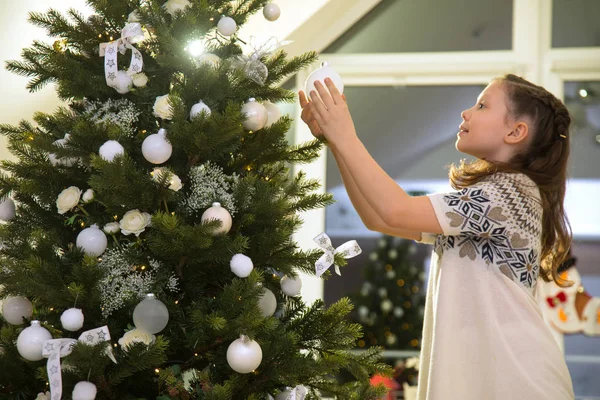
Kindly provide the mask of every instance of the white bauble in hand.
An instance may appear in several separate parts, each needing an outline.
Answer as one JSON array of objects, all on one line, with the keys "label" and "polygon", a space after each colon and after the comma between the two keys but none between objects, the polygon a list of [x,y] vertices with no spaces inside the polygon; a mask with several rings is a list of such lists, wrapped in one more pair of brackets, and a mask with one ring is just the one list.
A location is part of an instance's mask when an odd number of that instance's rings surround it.
[{"label": "white bauble in hand", "polygon": [[71,309],[66,310],[62,313],[60,318],[62,326],[66,330],[74,332],[80,330],[83,326],[84,320],[84,316],[81,309],[73,308],[69,308]]},{"label": "white bauble in hand", "polygon": [[154,294],[147,294],[145,299],[136,306],[133,313],[133,320],[136,328],[143,330],[151,334],[157,333],[163,330],[167,325],[169,318],[169,313],[167,307],[159,300],[155,298]]},{"label": "white bauble in hand", "polygon": [[172,146],[166,138],[166,129],[160,129],[158,133],[150,135],[145,139],[142,145],[142,152],[145,159],[154,164],[161,164],[167,161],[170,157],[172,153]]},{"label": "white bauble in hand", "polygon": [[109,162],[113,161],[115,157],[124,154],[124,149],[121,144],[114,140],[109,140],[102,145],[99,150],[100,156],[105,160]]},{"label": "white bauble in hand", "polygon": [[3,302],[2,311],[4,319],[9,323],[13,325],[20,325],[24,323],[23,318],[27,319],[31,318],[33,309],[30,300],[24,297],[19,296],[7,298]]},{"label": "white bauble in hand", "polygon": [[4,221],[8,221],[15,217],[16,212],[16,209],[14,201],[9,197],[7,197],[2,201],[0,203],[0,220]]},{"label": "white bauble in hand", "polygon": [[267,121],[265,127],[269,127],[280,119],[282,114],[279,108],[274,104],[270,102],[266,101],[263,104],[263,105],[267,111]]},{"label": "white bauble in hand", "polygon": [[220,203],[216,202],[202,214],[201,220],[203,223],[212,220],[217,219],[221,221],[221,226],[212,232],[215,234],[224,234],[228,233],[231,228],[232,224],[232,218],[230,214],[226,209],[222,207]]},{"label": "white bauble in hand", "polygon": [[113,81],[112,86],[117,92],[121,94],[125,94],[129,92],[133,86],[133,80],[131,76],[125,71],[121,70],[117,71],[115,80]]},{"label": "white bauble in hand", "polygon": [[90,227],[83,230],[78,234],[76,241],[76,246],[82,248],[85,254],[94,257],[101,256],[99,255],[103,254],[107,247],[107,238],[104,232],[98,228],[95,224]]},{"label": "white bauble in hand", "polygon": [[[60,165],[69,167],[75,164],[79,159],[75,157],[65,157],[57,158],[55,154],[51,153],[49,155],[49,159],[52,165],[55,166]],[[56,140],[53,144],[58,147],[65,147],[66,144],[70,137],[70,134],[65,134],[63,139]]]},{"label": "white bauble in hand", "polygon": [[50,333],[47,329],[42,327],[39,321],[35,320],[31,322],[31,326],[23,330],[19,335],[17,341],[17,350],[22,357],[29,361],[38,361],[43,359],[42,351],[44,341],[53,339]]},{"label": "white bauble in hand", "polygon": [[275,296],[272,291],[267,288],[265,288],[259,299],[258,305],[262,316],[266,318],[272,316],[275,312],[277,308],[277,300]]},{"label": "white bauble in hand", "polygon": [[302,287],[302,282],[299,276],[294,278],[288,277],[286,274],[281,280],[280,285],[281,283],[281,288],[284,294],[288,296],[293,297],[299,295]]},{"label": "white bauble in hand", "polygon": [[243,336],[230,344],[227,351],[227,361],[230,367],[235,371],[239,373],[249,373],[255,370],[260,364],[262,360],[262,349],[258,343],[244,336]]},{"label": "white bauble in hand", "polygon": [[280,17],[281,11],[278,5],[277,5],[273,3],[268,3],[264,6],[263,10],[263,14],[265,18],[269,21],[275,21]]},{"label": "white bauble in hand", "polygon": [[96,398],[97,390],[96,386],[92,383],[87,381],[81,381],[76,384],[73,391],[72,396],[72,400],[93,400]]},{"label": "white bauble in hand", "polygon": [[268,114],[267,109],[253,98],[250,98],[247,103],[245,103],[241,110],[244,117],[242,124],[245,129],[252,131],[257,131],[261,129],[266,125],[268,118]]},{"label": "white bauble in hand", "polygon": [[220,34],[224,36],[230,36],[234,34],[237,30],[237,26],[236,22],[232,18],[223,16],[219,21],[218,26],[217,28]]},{"label": "white bauble in hand", "polygon": [[249,276],[253,269],[253,264],[252,260],[248,257],[242,254],[237,254],[232,257],[230,263],[230,267],[232,272],[240,278],[244,278]]},{"label": "white bauble in hand", "polygon": [[327,77],[331,79],[336,87],[340,93],[343,93],[344,87],[343,81],[338,73],[332,68],[328,62],[323,62],[320,68],[312,72],[308,77],[305,84],[305,88],[307,96],[309,96],[313,90],[316,91],[316,89],[314,85],[315,81],[320,81],[323,85],[327,91],[329,91],[324,81]]},{"label": "white bauble in hand", "polygon": [[211,114],[211,110],[204,102],[200,101],[199,102],[193,105],[190,112],[190,118],[192,119],[199,115],[203,112],[208,116]]}]

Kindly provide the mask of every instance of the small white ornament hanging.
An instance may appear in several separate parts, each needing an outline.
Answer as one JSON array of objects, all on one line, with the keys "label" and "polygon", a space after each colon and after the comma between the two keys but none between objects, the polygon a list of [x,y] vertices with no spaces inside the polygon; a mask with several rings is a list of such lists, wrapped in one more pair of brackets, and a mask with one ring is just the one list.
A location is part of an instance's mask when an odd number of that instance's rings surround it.
[{"label": "small white ornament hanging", "polygon": [[268,114],[267,109],[253,98],[250,98],[244,105],[241,110],[244,117],[242,124],[245,129],[252,131],[257,131],[261,129],[266,125],[268,118]]},{"label": "small white ornament hanging", "polygon": [[281,283],[281,288],[284,294],[288,296],[293,297],[298,296],[302,287],[302,282],[299,276],[295,277],[296,278],[291,278],[286,275],[281,279],[280,285]]},{"label": "small white ornament hanging", "polygon": [[118,142],[114,140],[109,140],[102,145],[99,150],[100,156],[105,160],[109,162],[113,161],[115,157],[124,154],[125,151],[122,145]]},{"label": "small white ornament hanging", "polygon": [[133,321],[136,328],[141,329],[151,334],[157,333],[163,330],[167,325],[169,318],[169,313],[167,308],[164,303],[157,299],[152,293],[146,295],[146,298],[135,307],[133,314]]},{"label": "small white ornament hanging", "polygon": [[75,308],[71,308],[66,310],[62,313],[60,318],[62,326],[65,330],[74,332],[80,330],[83,326],[84,320],[84,316],[81,309]]},{"label": "small white ornament hanging", "polygon": [[81,231],[78,235],[76,241],[76,246],[82,248],[85,254],[89,256],[95,257],[99,256],[104,253],[107,247],[108,242],[105,233],[101,230],[95,224]]},{"label": "small white ornament hanging", "polygon": [[142,148],[142,152],[145,159],[154,164],[161,164],[167,161],[171,157],[172,151],[172,146],[166,137],[166,130],[162,127],[157,134],[150,135],[143,141]]},{"label": "small white ornament hanging", "polygon": [[96,386],[92,383],[87,381],[81,381],[76,384],[73,390],[72,397],[73,400],[93,400],[96,398],[97,390]]},{"label": "small white ornament hanging", "polygon": [[378,292],[379,296],[383,298],[388,296],[387,295],[388,293],[387,288],[383,287],[382,287],[378,289]]},{"label": "small white ornament hanging", "polygon": [[241,278],[245,278],[249,276],[253,269],[253,263],[251,259],[245,255],[241,254],[235,254],[230,261],[230,267],[232,272],[237,276]]},{"label": "small white ornament hanging", "polygon": [[234,34],[237,30],[237,25],[235,21],[230,17],[223,16],[219,21],[218,24],[217,28],[220,34],[224,36],[230,36]]},{"label": "small white ornament hanging", "polygon": [[[60,165],[64,166],[69,167],[75,164],[79,159],[75,157],[65,157],[57,158],[55,154],[51,153],[49,155],[49,159],[52,165],[55,166]],[[70,138],[70,134],[65,134],[63,139],[56,140],[53,144],[58,147],[64,147]]]},{"label": "small white ornament hanging", "polygon": [[148,79],[147,75],[145,73],[141,72],[133,75],[132,76],[132,81],[134,86],[139,87],[144,87],[147,85]]},{"label": "small white ornament hanging", "polygon": [[268,3],[264,6],[263,11],[264,18],[271,22],[275,21],[280,17],[281,11],[279,7],[279,6],[274,3]]},{"label": "small white ornament hanging", "polygon": [[262,360],[262,350],[260,346],[256,341],[252,340],[245,336],[242,336],[230,344],[227,351],[227,361],[230,367],[235,371],[243,374],[252,372],[259,366]]},{"label": "small white ornament hanging", "polygon": [[203,101],[199,101],[199,102],[193,105],[190,112],[190,118],[192,119],[199,115],[203,112],[208,116],[211,114],[211,110]]},{"label": "small white ornament hanging", "polygon": [[39,321],[35,320],[31,322],[31,326],[23,330],[19,335],[17,339],[17,350],[22,357],[29,361],[38,361],[43,359],[42,351],[43,347],[43,343],[47,340],[51,340],[52,336],[48,330],[42,327]]},{"label": "small white ornament hanging", "polygon": [[264,290],[259,299],[258,305],[262,316],[266,318],[272,316],[275,312],[277,308],[277,300],[274,294],[268,288],[264,288]]},{"label": "small white ornament hanging", "polygon": [[267,111],[267,121],[265,127],[269,127],[270,126],[281,118],[282,114],[278,106],[270,102],[266,101],[261,104],[264,106]]},{"label": "small white ornament hanging", "polygon": [[386,299],[383,301],[382,302],[380,306],[382,311],[382,312],[387,313],[392,310],[393,305],[391,301],[392,300]]},{"label": "small white ornament hanging", "polygon": [[398,257],[398,253],[396,249],[391,249],[388,254],[389,258],[392,260],[394,260]]},{"label": "small white ornament hanging", "polygon": [[397,308],[394,308],[394,316],[398,318],[400,318],[405,315],[403,314],[405,313],[403,309],[399,307],[395,307]]},{"label": "small white ornament hanging", "polygon": [[112,83],[115,90],[120,94],[125,94],[129,92],[133,86],[133,79],[126,71],[120,70],[117,71],[115,80]]},{"label": "small white ornament hanging", "polygon": [[210,53],[204,53],[194,58],[196,66],[199,66],[203,64],[207,64],[213,67],[217,67],[220,62],[221,62],[221,58],[218,56],[214,54]]},{"label": "small white ornament hanging", "polygon": [[369,314],[369,310],[366,306],[362,305],[364,306],[360,306],[357,311],[360,318],[363,319],[367,318]]},{"label": "small white ornament hanging", "polygon": [[5,221],[9,221],[14,217],[16,213],[16,209],[14,201],[9,197],[7,197],[1,202],[0,203],[0,220]]},{"label": "small white ornament hanging", "polygon": [[30,300],[24,297],[17,296],[8,298],[3,301],[2,311],[4,319],[10,324],[15,325],[20,325],[24,323],[23,318],[27,319],[31,318],[33,309],[32,304]]},{"label": "small white ornament hanging", "polygon": [[343,81],[338,73],[333,69],[329,63],[325,61],[322,63],[320,68],[312,72],[308,77],[306,81],[305,86],[306,94],[310,97],[311,92],[316,90],[314,85],[315,81],[320,81],[324,86],[327,91],[329,91],[324,81],[326,78],[330,78],[340,93],[343,93],[344,87]]},{"label": "small white ornament hanging", "polygon": [[206,210],[202,215],[201,220],[203,223],[207,222],[211,220],[217,219],[221,221],[221,226],[212,232],[215,234],[224,234],[228,233],[231,228],[232,224],[232,218],[230,214],[226,209],[222,207],[220,203],[214,202],[211,207]]}]

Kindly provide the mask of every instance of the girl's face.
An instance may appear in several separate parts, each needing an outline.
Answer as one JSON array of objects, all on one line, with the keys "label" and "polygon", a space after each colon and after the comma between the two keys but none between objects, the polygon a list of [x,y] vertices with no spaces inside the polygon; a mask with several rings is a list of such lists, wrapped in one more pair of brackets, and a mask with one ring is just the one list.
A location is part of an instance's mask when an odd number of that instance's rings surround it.
[{"label": "girl's face", "polygon": [[506,157],[506,144],[504,140],[505,135],[511,132],[511,128],[508,124],[507,98],[500,81],[495,80],[484,89],[478,98],[475,105],[461,113],[462,121],[459,130],[456,146],[457,150],[475,157],[492,161],[502,161],[507,162]]}]

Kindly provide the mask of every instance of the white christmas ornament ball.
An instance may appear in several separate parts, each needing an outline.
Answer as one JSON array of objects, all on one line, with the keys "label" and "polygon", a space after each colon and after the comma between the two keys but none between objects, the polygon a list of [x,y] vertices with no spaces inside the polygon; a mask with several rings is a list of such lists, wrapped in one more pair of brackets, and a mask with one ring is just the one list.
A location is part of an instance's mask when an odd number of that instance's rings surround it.
[{"label": "white christmas ornament ball", "polygon": [[124,149],[121,144],[114,140],[109,140],[102,145],[99,150],[100,156],[105,160],[109,162],[113,161],[115,157],[124,154]]},{"label": "white christmas ornament ball", "polygon": [[[49,155],[49,159],[52,165],[55,166],[60,165],[69,167],[75,164],[79,159],[75,157],[65,157],[57,158],[55,154],[51,153]],[[70,138],[70,134],[65,134],[64,138],[55,141],[52,145],[59,147],[64,147]]]},{"label": "white christmas ornament ball", "polygon": [[136,328],[141,329],[151,334],[157,333],[163,330],[167,325],[169,318],[169,313],[167,307],[159,300],[155,298],[154,294],[147,294],[145,299],[136,306],[133,313],[133,321]]},{"label": "white christmas ornament ball", "polygon": [[254,371],[260,364],[262,360],[262,350],[260,346],[257,342],[246,337],[242,336],[230,344],[227,351],[227,361],[230,367],[236,372],[245,374]]},{"label": "white christmas ornament ball", "polygon": [[115,80],[113,81],[111,85],[117,92],[121,94],[125,94],[129,92],[133,86],[133,80],[131,76],[125,71],[121,70],[117,71]]},{"label": "white christmas ornament ball", "polygon": [[196,65],[201,65],[206,63],[207,64],[213,67],[215,67],[221,62],[221,58],[218,56],[214,54],[210,53],[203,53],[195,58],[196,62]]},{"label": "white christmas ornament ball", "polygon": [[393,305],[391,301],[388,299],[387,299],[383,301],[380,306],[382,311],[385,313],[387,313],[392,310]]},{"label": "white christmas ornament ball", "polygon": [[328,92],[329,90],[324,82],[325,78],[330,78],[340,93],[343,93],[344,87],[343,81],[340,76],[331,66],[328,62],[323,62],[320,68],[312,72],[308,77],[305,84],[306,92],[307,95],[310,95],[313,90],[316,91],[316,89],[314,85],[315,81],[320,81]]},{"label": "white christmas ornament ball", "polygon": [[404,316],[404,310],[402,308],[398,307],[397,306],[394,310],[394,316],[398,318],[402,318],[400,317]]},{"label": "white christmas ornament ball", "polygon": [[258,305],[262,316],[266,318],[272,316],[275,312],[277,308],[277,300],[273,292],[266,288],[265,288],[259,299]]},{"label": "white christmas ornament ball", "polygon": [[106,250],[108,242],[107,243],[107,238],[104,232],[98,228],[95,224],[83,230],[78,234],[76,241],[76,246],[82,248],[85,254],[94,257],[100,256]]},{"label": "white christmas ornament ball", "polygon": [[232,272],[237,276],[241,278],[248,277],[253,269],[253,263],[251,259],[245,255],[241,254],[235,254],[230,261],[230,267]]},{"label": "white christmas ornament ball", "polygon": [[172,146],[166,138],[166,129],[160,129],[158,133],[150,135],[142,142],[142,152],[145,159],[154,164],[161,164],[167,161],[171,157],[172,151]]},{"label": "white christmas ornament ball", "polygon": [[75,308],[71,308],[66,310],[62,313],[60,318],[62,326],[66,330],[74,332],[80,330],[83,326],[84,320],[84,316],[81,309]]},{"label": "white christmas ornament ball", "polygon": [[224,36],[230,36],[234,34],[237,30],[237,24],[232,18],[223,16],[219,21],[217,28],[220,34]]},{"label": "white christmas ornament ball", "polygon": [[300,277],[291,278],[286,275],[281,279],[280,285],[281,283],[281,288],[284,294],[288,296],[293,297],[299,295],[302,287],[302,282]]},{"label": "white christmas ornament ball", "polygon": [[393,250],[390,250],[388,254],[389,258],[393,260],[397,258],[398,254],[397,250],[395,249],[391,249]]},{"label": "white christmas ornament ball", "polygon": [[369,313],[369,309],[365,306],[360,306],[357,311],[358,311],[358,314],[361,319],[367,318]]},{"label": "white christmas ornament ball", "polygon": [[44,341],[53,339],[50,333],[47,329],[42,327],[39,321],[33,320],[35,321],[31,321],[31,326],[23,330],[19,335],[17,339],[17,350],[22,357],[29,361],[38,361],[43,359],[42,351]]},{"label": "white christmas ornament ball", "polygon": [[9,323],[13,325],[19,325],[24,323],[23,318],[27,319],[31,318],[33,309],[32,304],[29,299],[24,297],[18,296],[8,298],[3,301],[2,311],[4,319]]},{"label": "white christmas ornament ball", "polygon": [[215,234],[224,234],[228,233],[231,228],[232,224],[232,218],[230,214],[226,209],[222,207],[220,203],[216,202],[202,214],[201,221],[204,223],[213,220],[217,219],[221,221],[221,226],[215,231],[212,232]]},{"label": "white christmas ornament ball", "polygon": [[0,203],[0,220],[4,221],[8,221],[15,217],[16,212],[16,209],[14,201],[9,197],[7,197],[1,202]]},{"label": "white christmas ornament ball", "polygon": [[96,398],[97,390],[96,386],[92,383],[87,381],[81,381],[76,384],[73,391],[72,396],[73,400],[93,400]]},{"label": "white christmas ornament ball", "polygon": [[263,128],[267,123],[268,118],[268,114],[267,109],[253,98],[250,98],[244,105],[241,110],[244,117],[242,124],[245,129],[252,131],[257,131]]},{"label": "white christmas ornament ball", "polygon": [[387,297],[388,291],[387,293],[387,288],[383,287],[382,287],[378,289],[378,293],[380,297]]},{"label": "white christmas ornament ball", "polygon": [[281,118],[282,114],[279,108],[274,104],[270,102],[266,101],[262,103],[264,104],[263,105],[267,111],[267,121],[265,127],[269,127],[270,126]]},{"label": "white christmas ornament ball", "polygon": [[192,119],[204,112],[205,112],[207,117],[211,114],[211,110],[204,102],[200,101],[199,102],[193,105],[190,112],[190,118]]},{"label": "white christmas ornament ball", "polygon": [[268,3],[264,6],[263,10],[263,14],[266,19],[271,22],[275,21],[280,17],[281,11],[279,7],[279,6],[274,3]]}]

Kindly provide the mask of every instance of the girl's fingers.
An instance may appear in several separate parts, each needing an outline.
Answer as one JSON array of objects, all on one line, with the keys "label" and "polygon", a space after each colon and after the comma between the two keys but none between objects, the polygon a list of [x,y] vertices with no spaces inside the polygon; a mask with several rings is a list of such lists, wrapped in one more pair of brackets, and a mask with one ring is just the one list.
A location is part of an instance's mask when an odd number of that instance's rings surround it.
[{"label": "girl's fingers", "polygon": [[301,89],[299,92],[299,97],[301,108],[304,109],[308,104],[308,100],[306,95]]},{"label": "girl's fingers", "polygon": [[335,104],[341,104],[346,99],[342,97],[342,96],[337,88],[333,82],[330,78],[325,78],[325,83],[328,89],[329,89],[330,95],[332,99]]},{"label": "girl's fingers", "polygon": [[309,104],[311,112],[313,116],[322,127],[324,122],[327,115],[327,109],[315,90],[310,93],[311,97],[311,101]]},{"label": "girl's fingers", "polygon": [[314,84],[318,92],[320,97],[327,108],[328,109],[330,109],[336,104],[329,93],[324,85],[319,81],[315,81]]}]

